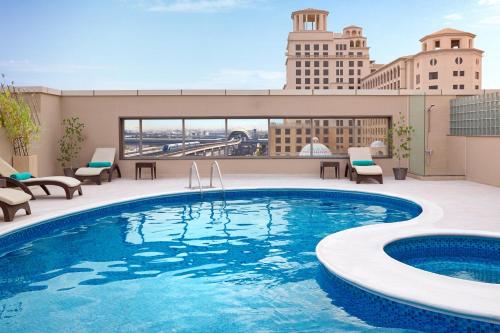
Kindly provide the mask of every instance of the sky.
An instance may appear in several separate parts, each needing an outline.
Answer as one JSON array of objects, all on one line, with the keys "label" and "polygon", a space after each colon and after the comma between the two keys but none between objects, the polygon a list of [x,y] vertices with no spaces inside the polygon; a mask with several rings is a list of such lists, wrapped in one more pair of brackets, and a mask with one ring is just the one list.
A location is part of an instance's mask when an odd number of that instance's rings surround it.
[{"label": "sky", "polygon": [[363,27],[370,47],[370,57],[378,63],[387,63],[401,56],[417,53],[420,49],[419,38],[446,27],[473,32],[477,35],[475,46],[485,51],[483,62],[483,89],[500,88],[500,0],[378,0],[335,1],[331,0],[292,1],[276,0],[60,0],[43,1],[27,0],[20,1],[0,0],[0,19],[3,29],[0,41],[0,73],[4,73],[8,82],[14,81],[16,85],[39,85],[59,89],[281,89],[285,81],[285,52],[287,36],[292,27],[291,11],[310,7],[329,10],[328,30],[338,32],[345,26],[353,24]]}]

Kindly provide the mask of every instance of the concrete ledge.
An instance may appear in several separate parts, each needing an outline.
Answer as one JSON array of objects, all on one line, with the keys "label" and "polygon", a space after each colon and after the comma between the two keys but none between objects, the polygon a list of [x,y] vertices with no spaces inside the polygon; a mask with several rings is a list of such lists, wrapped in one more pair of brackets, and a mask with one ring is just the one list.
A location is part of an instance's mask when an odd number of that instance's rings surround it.
[{"label": "concrete ledge", "polygon": [[92,90],[63,90],[62,92],[62,96],[94,96],[94,91]]},{"label": "concrete ledge", "polygon": [[181,90],[138,90],[138,96],[180,96],[181,94]]},{"label": "concrete ledge", "polygon": [[265,96],[270,95],[270,90],[226,90],[226,95],[231,96]]},{"label": "concrete ledge", "polygon": [[181,95],[192,96],[222,96],[226,95],[226,90],[181,90]]},{"label": "concrete ledge", "polygon": [[136,96],[138,95],[138,91],[136,90],[95,90],[94,92],[94,96]]},{"label": "concrete ledge", "polygon": [[269,95],[282,96],[309,96],[313,95],[313,94],[312,90],[295,90],[289,89],[291,90],[269,90]]}]

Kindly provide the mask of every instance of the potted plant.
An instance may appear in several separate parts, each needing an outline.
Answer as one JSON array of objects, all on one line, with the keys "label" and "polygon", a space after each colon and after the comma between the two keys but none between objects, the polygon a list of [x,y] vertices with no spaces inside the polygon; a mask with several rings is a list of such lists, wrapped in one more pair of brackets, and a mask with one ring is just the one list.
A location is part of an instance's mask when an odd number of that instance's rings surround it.
[{"label": "potted plant", "polygon": [[78,117],[69,118],[63,119],[62,124],[64,132],[62,137],[59,141],[59,156],[58,160],[64,172],[64,175],[70,177],[74,176],[73,162],[78,157],[85,139],[83,132],[85,126]]},{"label": "potted plant", "polygon": [[[30,153],[32,143],[38,139],[40,128],[40,123],[38,119],[38,109],[39,103],[35,96],[26,92],[21,92],[17,91],[13,84],[5,84],[3,81],[0,85],[0,126],[4,128],[7,138],[12,144],[14,153],[13,160],[13,166],[20,171],[26,171],[37,177],[38,172],[37,167],[37,156]],[[6,78],[2,73],[2,79]]]},{"label": "potted plant", "polygon": [[414,128],[406,123],[406,119],[401,112],[399,115],[399,120],[389,129],[388,136],[388,143],[392,150],[393,155],[398,159],[398,167],[393,169],[394,176],[396,180],[405,180],[407,175],[408,169],[401,166],[402,159],[406,159],[410,157],[411,147],[410,145],[411,141],[411,136],[414,131]]}]

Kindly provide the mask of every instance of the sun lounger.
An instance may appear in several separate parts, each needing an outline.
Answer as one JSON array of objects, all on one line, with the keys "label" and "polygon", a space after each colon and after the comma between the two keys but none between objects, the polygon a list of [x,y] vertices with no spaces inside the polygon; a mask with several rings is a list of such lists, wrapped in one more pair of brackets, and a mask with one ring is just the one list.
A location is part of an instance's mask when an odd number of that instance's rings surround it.
[{"label": "sun lounger", "polygon": [[346,178],[348,174],[351,181],[355,179],[358,184],[365,180],[369,179],[373,179],[377,181],[381,184],[383,183],[383,172],[382,168],[374,163],[371,155],[370,148],[366,147],[352,147],[348,149],[349,160],[346,167]]},{"label": "sun lounger", "polygon": [[[121,172],[118,165],[115,162],[116,148],[96,148],[96,149],[90,163],[89,163],[87,167],[83,167],[76,170],[75,175],[76,178],[82,181],[89,180],[94,182],[99,185],[101,185],[101,177],[106,174],[108,175],[108,181],[111,182],[113,173],[116,170],[119,178],[121,178]],[[109,164],[106,166],[99,167],[99,165],[104,165]]]},{"label": "sun lounger", "polygon": [[0,206],[3,212],[4,220],[5,222],[12,221],[17,211],[24,208],[27,216],[31,214],[29,203],[29,199],[30,200],[32,196],[22,191],[6,188],[0,188]]},{"label": "sun lounger", "polygon": [[4,160],[0,158],[0,176],[5,179],[7,187],[16,187],[21,189],[28,194],[32,196],[32,199],[35,199],[34,195],[29,188],[31,186],[40,186],[47,195],[51,195],[47,187],[49,185],[61,187],[65,191],[66,199],[72,199],[75,192],[78,191],[79,195],[82,195],[81,182],[75,178],[62,176],[42,177],[32,177],[27,179],[19,180],[11,178],[11,175],[18,174],[17,170]]}]

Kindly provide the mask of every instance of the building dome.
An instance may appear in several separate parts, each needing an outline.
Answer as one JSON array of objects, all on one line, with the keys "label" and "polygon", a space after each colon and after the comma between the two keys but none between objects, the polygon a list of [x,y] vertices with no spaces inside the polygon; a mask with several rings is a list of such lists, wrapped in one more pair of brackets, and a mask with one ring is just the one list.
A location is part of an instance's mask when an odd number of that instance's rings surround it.
[{"label": "building dome", "polygon": [[313,142],[312,144],[308,144],[302,148],[302,149],[298,155],[304,157],[311,156],[311,149],[312,151],[312,156],[332,156],[332,154],[330,150],[326,145],[319,143],[319,139],[316,137],[313,138]]},{"label": "building dome", "polygon": [[385,147],[385,143],[381,141],[376,140],[378,141],[373,141],[370,145],[371,148],[383,148]]}]

